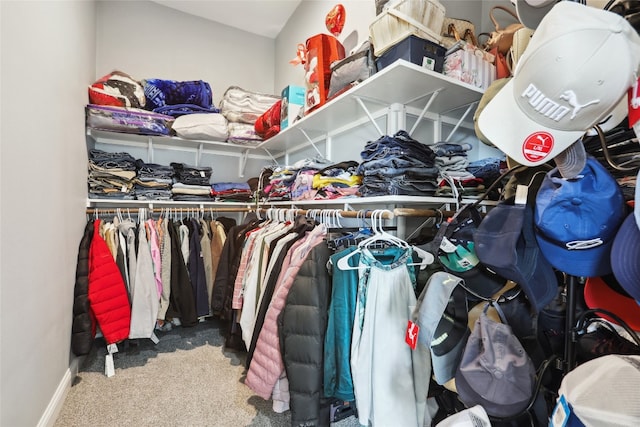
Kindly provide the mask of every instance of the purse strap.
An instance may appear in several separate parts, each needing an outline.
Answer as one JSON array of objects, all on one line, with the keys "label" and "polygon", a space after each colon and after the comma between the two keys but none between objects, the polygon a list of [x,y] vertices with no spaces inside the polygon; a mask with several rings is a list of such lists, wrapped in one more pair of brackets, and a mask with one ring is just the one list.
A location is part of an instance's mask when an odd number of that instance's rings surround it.
[{"label": "purse strap", "polygon": [[454,23],[450,23],[447,28],[447,35],[450,36],[454,37],[456,41],[460,41],[462,39],[456,28]]},{"label": "purse strap", "polygon": [[472,44],[477,47],[478,45],[477,39],[476,39],[475,35],[471,29],[467,29],[464,33],[462,38]]},{"label": "purse strap", "polygon": [[501,29],[494,15],[494,11],[498,9],[502,10],[512,16],[519,23],[520,21],[516,13],[511,9],[507,7],[499,5],[495,5],[497,6],[492,7],[489,13],[490,17],[491,20],[494,26],[496,31],[500,31]]}]

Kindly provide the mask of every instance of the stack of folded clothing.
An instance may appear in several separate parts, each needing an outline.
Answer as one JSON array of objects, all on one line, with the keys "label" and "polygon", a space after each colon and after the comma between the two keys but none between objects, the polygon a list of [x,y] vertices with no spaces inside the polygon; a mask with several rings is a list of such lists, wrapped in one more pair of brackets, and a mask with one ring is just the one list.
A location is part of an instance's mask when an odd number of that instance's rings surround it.
[{"label": "stack of folded clothing", "polygon": [[141,200],[171,200],[172,193],[171,189],[173,182],[173,168],[169,166],[143,162],[141,159],[137,159],[136,162],[137,175],[134,181],[134,186],[136,199]]},{"label": "stack of folded clothing", "polygon": [[[506,158],[502,157],[488,157],[470,163],[466,170],[471,173],[476,178],[482,180],[482,191],[479,187],[477,195],[483,192],[495,182],[508,167],[506,162]],[[488,196],[490,200],[497,200],[499,196],[498,190],[493,194],[489,194]]]},{"label": "stack of folded clothing", "polygon": [[244,182],[220,182],[211,184],[211,194],[217,201],[238,202],[251,202],[253,193],[248,183]]},{"label": "stack of folded clothing", "polygon": [[358,169],[358,173],[364,177],[358,193],[364,197],[384,195],[397,195],[430,196],[434,195],[438,187],[438,169],[435,165],[435,154],[431,148],[411,138],[406,131],[401,130],[392,136],[383,136],[377,140],[367,142],[361,156],[363,160]]},{"label": "stack of folded clothing", "polygon": [[123,152],[110,153],[96,149],[89,150],[88,173],[88,190],[90,198],[104,198],[124,200],[131,200],[135,199],[134,185],[133,181],[136,176],[136,160],[130,154]]},{"label": "stack of folded clothing", "polygon": [[291,200],[295,201],[308,200],[315,200],[318,191],[313,187],[314,177],[318,170],[314,168],[304,168],[296,172],[295,178],[291,186],[290,193],[291,191]]},{"label": "stack of folded clothing", "polygon": [[469,163],[467,152],[472,149],[471,144],[464,144],[440,142],[430,146],[436,155],[435,164],[439,171],[439,188],[437,192],[438,195],[447,196],[454,195],[453,185],[458,195],[472,195],[483,189],[483,182],[467,170]]},{"label": "stack of folded clothing", "polygon": [[269,184],[265,186],[265,190],[268,200],[273,201],[304,200],[313,200],[318,192],[313,187],[314,175],[320,170],[326,167],[329,164],[324,160],[318,160],[305,158],[290,166],[280,167],[275,168],[269,178]]},{"label": "stack of folded clothing", "polygon": [[296,177],[297,171],[285,166],[274,168],[269,178],[269,183],[264,187],[264,191],[267,195],[267,201],[291,201],[291,189]]},{"label": "stack of folded clothing", "polygon": [[255,122],[261,116],[279,100],[282,99],[278,96],[259,93],[245,90],[237,86],[231,86],[225,92],[220,104],[220,111],[225,116],[229,123],[229,141],[236,143],[256,144],[263,140],[255,131]]},{"label": "stack of folded clothing", "polygon": [[174,163],[170,163],[174,174],[174,182],[171,191],[173,200],[182,201],[211,201],[211,186],[210,182],[212,171],[212,167],[202,167],[190,166],[183,163]]},{"label": "stack of folded clothing", "polygon": [[334,164],[318,171],[313,178],[313,187],[317,192],[315,199],[334,199],[344,197],[352,197],[357,196],[362,179],[362,176],[357,173],[359,163],[355,161],[346,161]]},{"label": "stack of folded clothing", "polygon": [[458,180],[465,180],[473,177],[467,170],[469,163],[467,152],[472,149],[471,144],[461,144],[455,143],[439,142],[429,147],[436,153],[435,163],[441,177],[448,176]]}]

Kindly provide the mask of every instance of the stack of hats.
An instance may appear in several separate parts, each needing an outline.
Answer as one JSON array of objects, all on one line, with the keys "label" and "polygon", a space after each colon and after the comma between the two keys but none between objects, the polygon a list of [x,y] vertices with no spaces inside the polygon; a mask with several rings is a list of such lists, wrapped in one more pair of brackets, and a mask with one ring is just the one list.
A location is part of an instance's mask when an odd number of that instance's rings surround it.
[{"label": "stack of hats", "polygon": [[[534,217],[535,235],[541,252],[551,266],[570,275],[585,277],[601,276],[612,272],[610,255],[614,238],[626,215],[623,196],[617,183],[603,165],[585,152],[580,138],[594,126],[600,123],[617,109],[631,86],[640,67],[640,36],[623,17],[610,12],[573,2],[545,2],[526,0],[518,2],[520,15],[534,20],[536,30],[511,79],[501,82],[489,99],[483,99],[481,111],[476,113],[476,128],[481,136],[501,150],[517,163],[532,167],[554,160],[557,167],[547,173],[536,197]],[[591,42],[583,43],[587,36]],[[543,2],[546,8],[538,8]]]},{"label": "stack of hats", "polygon": [[[589,129],[598,124],[618,106],[627,91],[635,82],[640,63],[640,37],[627,20],[617,14],[574,2],[563,1],[557,2],[525,0],[518,2],[520,18],[543,3],[551,9],[541,11],[539,18],[534,18],[536,29],[511,78],[506,81],[500,82],[501,86],[484,94],[491,99],[481,99],[482,109],[475,115],[476,127],[484,139],[501,150],[514,161],[527,166],[536,166],[552,160],[579,140]],[[577,175],[587,161],[579,154],[557,159],[567,175]],[[587,37],[591,42],[585,43]]]},{"label": "stack of hats", "polygon": [[[633,210],[625,217],[611,242],[609,261],[611,275],[604,274],[587,279],[584,290],[585,302],[589,308],[594,309],[598,308],[606,310],[615,314],[630,327],[636,331],[640,331],[640,264],[637,260],[640,260],[640,188],[636,186]],[[618,323],[617,319],[601,314],[602,317],[614,323]]]}]

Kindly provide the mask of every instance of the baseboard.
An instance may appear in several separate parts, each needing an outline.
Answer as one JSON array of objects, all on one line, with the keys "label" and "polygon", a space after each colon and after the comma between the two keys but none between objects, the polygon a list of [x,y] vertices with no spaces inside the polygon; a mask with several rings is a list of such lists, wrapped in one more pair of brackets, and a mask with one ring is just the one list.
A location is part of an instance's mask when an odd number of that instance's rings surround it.
[{"label": "baseboard", "polygon": [[60,382],[50,402],[37,425],[39,427],[53,427],[58,416],[62,408],[67,395],[72,383],[73,379],[77,376],[79,367],[79,358],[74,358],[71,362],[69,367]]}]

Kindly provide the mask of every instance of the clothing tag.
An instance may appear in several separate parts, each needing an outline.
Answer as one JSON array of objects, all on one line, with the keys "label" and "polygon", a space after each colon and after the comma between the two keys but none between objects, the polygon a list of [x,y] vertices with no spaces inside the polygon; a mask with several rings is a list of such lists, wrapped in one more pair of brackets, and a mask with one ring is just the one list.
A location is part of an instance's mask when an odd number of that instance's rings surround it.
[{"label": "clothing tag", "polygon": [[159,340],[155,334],[156,333],[152,333],[151,337],[150,338],[153,343],[157,345],[159,342]]},{"label": "clothing tag", "polygon": [[118,345],[114,343],[107,345],[107,352],[111,354],[116,353],[119,351],[117,346]]},{"label": "clothing tag", "polygon": [[552,413],[549,424],[549,427],[565,427],[568,421],[571,411],[567,403],[565,396],[561,395]]},{"label": "clothing tag", "polygon": [[405,342],[409,345],[412,350],[416,349],[417,342],[419,331],[419,326],[415,323],[409,320],[405,337]]},{"label": "clothing tag", "polygon": [[204,171],[200,171],[201,178],[202,176],[203,178],[206,177],[205,172]]},{"label": "clothing tag", "polygon": [[111,377],[115,375],[113,356],[110,352],[109,354],[106,355],[105,360],[105,374],[107,377]]},{"label": "clothing tag", "polygon": [[629,126],[634,126],[640,118],[640,90],[639,92],[640,76],[633,85],[629,88],[627,92],[628,98],[628,102]]},{"label": "clothing tag", "polygon": [[121,192],[127,192],[127,188],[124,184],[121,188]]},{"label": "clothing tag", "polygon": [[528,186],[522,185],[517,185],[514,204],[519,205],[526,205],[528,193]]},{"label": "clothing tag", "polygon": [[445,237],[443,237],[441,242],[440,249],[447,253],[452,253],[456,252],[457,246],[452,243]]},{"label": "clothing tag", "polygon": [[640,97],[639,84],[640,78],[638,78],[632,87],[628,89],[628,121],[629,127],[633,129],[636,137],[640,137]]}]

